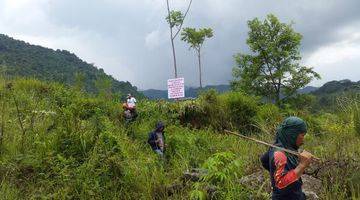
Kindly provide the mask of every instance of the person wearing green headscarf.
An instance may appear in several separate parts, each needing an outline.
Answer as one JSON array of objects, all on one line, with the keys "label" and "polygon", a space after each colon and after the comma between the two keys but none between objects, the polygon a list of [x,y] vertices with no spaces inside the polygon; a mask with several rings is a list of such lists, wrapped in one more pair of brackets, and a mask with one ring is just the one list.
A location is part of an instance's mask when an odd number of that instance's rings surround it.
[{"label": "person wearing green headscarf", "polygon": [[[272,200],[304,200],[305,196],[302,190],[302,183],[301,176],[306,168],[310,165],[313,156],[309,152],[303,151],[299,157],[282,151],[276,148],[270,148],[261,158],[262,166],[270,172],[272,188]],[[299,147],[303,144],[305,135],[307,131],[306,123],[301,119],[297,117],[288,117],[280,124],[276,132],[275,145],[284,148],[294,151],[298,151]]]}]

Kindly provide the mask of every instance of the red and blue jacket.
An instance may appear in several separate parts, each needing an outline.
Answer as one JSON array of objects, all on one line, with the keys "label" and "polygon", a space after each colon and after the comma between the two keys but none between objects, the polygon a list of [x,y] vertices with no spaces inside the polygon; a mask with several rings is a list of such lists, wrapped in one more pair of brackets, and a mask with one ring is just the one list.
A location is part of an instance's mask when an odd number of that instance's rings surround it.
[{"label": "red and blue jacket", "polygon": [[261,157],[261,161],[264,168],[268,170],[270,173],[272,188],[272,200],[304,200],[305,196],[302,190],[302,182],[301,178],[297,176],[294,170],[297,166],[288,161],[288,159],[285,153],[281,151],[271,148]]}]

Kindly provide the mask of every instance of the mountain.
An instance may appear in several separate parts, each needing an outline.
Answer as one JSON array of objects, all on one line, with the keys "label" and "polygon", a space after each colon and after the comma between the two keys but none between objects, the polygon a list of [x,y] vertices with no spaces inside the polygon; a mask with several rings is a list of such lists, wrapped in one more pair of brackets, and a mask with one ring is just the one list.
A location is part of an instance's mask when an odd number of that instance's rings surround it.
[{"label": "mountain", "polygon": [[94,93],[98,92],[98,88],[111,83],[111,90],[114,92],[119,92],[123,95],[131,93],[137,96],[143,96],[137,90],[137,88],[130,83],[116,80],[112,76],[105,74],[103,69],[98,69],[92,64],[87,63],[79,58],[74,54],[65,50],[54,50],[35,45],[32,45],[23,41],[16,40],[0,33],[0,68],[2,72],[11,77],[21,76],[22,77],[31,77],[46,81],[53,81],[63,83],[67,85],[73,85],[80,84],[88,92]]},{"label": "mountain", "polygon": [[[194,98],[198,96],[199,91],[204,90],[214,89],[220,93],[222,93],[230,90],[230,86],[228,85],[210,85],[203,88],[204,89],[189,87],[185,87],[185,96]],[[163,90],[149,89],[150,90],[146,90],[142,91],[143,94],[150,99],[167,99],[168,97],[168,95],[167,90]]]},{"label": "mountain", "polygon": [[352,81],[346,79],[346,80],[335,81],[331,81],[326,83],[322,86],[316,90],[310,93],[311,94],[316,96],[317,97],[317,101],[315,106],[317,109],[321,109],[320,108],[325,110],[332,111],[339,109],[339,102],[343,101],[345,99],[358,99],[360,96],[359,97],[360,91],[360,81],[356,82],[352,82]]},{"label": "mountain", "polygon": [[167,99],[168,97],[167,90],[159,90],[153,89],[149,89],[147,90],[141,91],[147,98],[152,99]]},{"label": "mountain", "polygon": [[346,92],[360,92],[360,81],[356,82],[352,82],[351,80],[345,79],[346,80],[335,81],[331,81],[326,83],[315,91],[312,92],[312,94],[317,95],[327,95],[337,93]]},{"label": "mountain", "polygon": [[319,88],[311,86],[307,86],[298,90],[296,91],[300,94],[307,94],[315,91]]}]

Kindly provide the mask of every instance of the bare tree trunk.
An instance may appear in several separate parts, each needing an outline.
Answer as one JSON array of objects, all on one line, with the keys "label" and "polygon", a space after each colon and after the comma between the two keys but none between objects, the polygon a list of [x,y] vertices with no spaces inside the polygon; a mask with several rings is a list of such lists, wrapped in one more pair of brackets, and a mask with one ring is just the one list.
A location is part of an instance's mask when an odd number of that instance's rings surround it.
[{"label": "bare tree trunk", "polygon": [[202,77],[201,62],[201,52],[199,48],[198,53],[198,60],[199,74],[200,88],[202,88]]},{"label": "bare tree trunk", "polygon": [[[172,39],[171,38],[172,49],[173,55],[174,69],[175,78],[177,78],[178,77],[177,72],[177,67],[176,56],[174,44],[174,40]],[[172,34],[172,29],[171,31],[171,36]]]},{"label": "bare tree trunk", "polygon": [[[171,23],[169,23],[170,32],[170,36],[172,48],[173,55],[174,69],[175,78],[177,78],[177,71],[176,56],[174,42],[173,32],[173,28],[171,27]],[[170,17],[170,13],[169,0],[166,0],[167,4],[167,8],[169,20],[171,20]]]}]

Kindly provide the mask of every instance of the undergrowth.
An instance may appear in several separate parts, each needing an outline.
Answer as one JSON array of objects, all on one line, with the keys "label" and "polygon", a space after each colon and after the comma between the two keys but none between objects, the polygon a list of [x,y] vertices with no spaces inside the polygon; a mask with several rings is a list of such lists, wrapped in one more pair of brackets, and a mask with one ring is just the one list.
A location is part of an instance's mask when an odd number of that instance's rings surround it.
[{"label": "undergrowth", "polygon": [[[30,79],[0,80],[0,193],[2,199],[211,199],[247,199],[251,196],[258,199],[265,199],[269,197],[261,185],[254,188],[240,183],[239,178],[260,170],[259,156],[265,151],[265,147],[223,133],[224,129],[234,130],[271,143],[278,124],[287,116],[296,115],[303,118],[308,122],[309,132],[306,136],[305,148],[334,166],[317,175],[323,182],[323,188],[320,195],[322,199],[355,199],[359,197],[359,159],[360,155],[359,118],[359,110],[356,104],[347,104],[342,111],[335,113],[312,113],[307,109],[300,110],[296,108],[281,109],[271,104],[263,104],[259,98],[236,92],[232,92],[220,95],[213,91],[203,93],[198,99],[182,102],[149,101],[145,100],[138,103],[139,118],[134,122],[127,125],[122,117],[119,99],[91,96],[58,84],[51,84]],[[157,157],[146,142],[148,134],[159,119],[165,122],[167,147],[164,161]],[[182,182],[183,172],[194,168],[203,169],[208,172],[197,182]],[[180,184],[181,188],[169,193],[169,187]],[[343,113],[352,111],[350,115]]]}]

